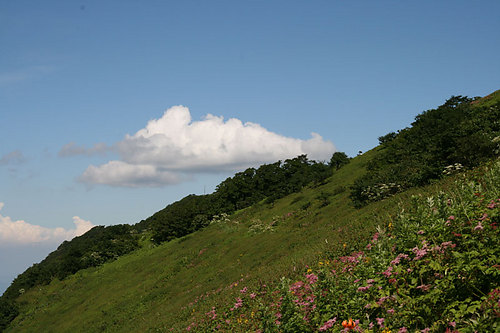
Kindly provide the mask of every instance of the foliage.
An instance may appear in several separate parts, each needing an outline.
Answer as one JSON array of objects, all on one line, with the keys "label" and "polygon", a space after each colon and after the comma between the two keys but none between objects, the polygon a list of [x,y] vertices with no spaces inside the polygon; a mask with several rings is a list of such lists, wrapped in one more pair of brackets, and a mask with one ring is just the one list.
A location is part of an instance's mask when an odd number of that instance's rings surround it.
[{"label": "foliage", "polygon": [[346,332],[353,330],[361,332],[492,332],[500,330],[500,245],[498,241],[500,234],[500,162],[496,162],[482,174],[477,173],[459,179],[453,189],[447,193],[441,192],[431,197],[412,196],[409,209],[403,210],[375,233],[363,251],[347,252],[339,255],[326,253],[316,264],[304,267],[301,274],[293,278],[283,278],[272,286],[263,282],[251,289],[241,284],[233,302],[213,307],[207,314],[193,314],[192,322],[187,329],[196,331],[313,332],[319,331]]},{"label": "foliage", "polygon": [[428,184],[432,180],[440,178],[447,167],[458,164],[467,169],[476,166],[495,155],[496,144],[494,140],[500,133],[500,100],[487,106],[466,97],[458,96],[449,99],[442,105],[436,109],[426,111],[416,117],[410,128],[405,128],[396,134],[392,132],[378,139],[383,147],[382,151],[368,166],[368,171],[366,175],[357,180],[351,190],[351,196],[356,206],[361,206],[371,201],[379,200],[410,187]]},{"label": "foliage", "polygon": [[[360,256],[352,252],[381,216],[389,216],[394,199],[380,201],[356,211],[349,205],[346,191],[358,177],[356,185],[375,201],[406,189],[416,179],[425,179],[420,185],[435,179],[425,175],[455,174],[486,159],[489,153],[500,150],[498,130],[498,100],[489,98],[487,107],[478,100],[473,101],[475,112],[460,99],[445,107],[450,110],[463,108],[462,113],[478,113],[459,121],[457,137],[449,136],[462,153],[463,161],[450,163],[456,159],[431,161],[429,156],[436,156],[441,144],[432,128],[440,118],[439,112],[431,112],[436,119],[425,122],[419,135],[402,134],[413,130],[407,129],[385,137],[380,147],[354,159],[348,165],[333,172],[333,167],[307,160],[306,156],[249,169],[221,183],[214,194],[203,196],[191,195],[133,226],[114,230],[91,250],[76,240],[65,243],[65,249],[47,263],[35,265],[20,276],[0,300],[0,322],[19,312],[12,329],[49,327],[62,331],[138,331],[165,331],[169,328],[187,329],[183,323],[193,317],[194,329],[215,329],[206,322],[209,315],[231,321],[219,324],[230,331],[265,330],[297,331],[339,329],[345,320],[344,331],[356,323],[358,330],[370,324],[364,321],[368,310],[359,309],[359,297],[375,303],[387,295],[358,292],[357,287],[368,287],[343,275],[332,277],[331,264],[345,265],[340,258]],[[401,298],[400,308],[373,307],[372,317],[392,309],[410,312],[418,308],[417,299],[428,308],[434,306],[425,290],[429,284],[439,286],[438,277],[432,277],[432,273],[443,274],[447,279],[457,275],[469,267],[469,260],[478,254],[488,259],[484,251],[498,251],[496,247],[487,242],[481,250],[476,247],[480,229],[490,233],[498,221],[497,204],[472,234],[465,223],[479,220],[492,203],[484,201],[475,215],[469,210],[456,226],[466,243],[446,248],[445,254],[471,251],[460,264],[457,255],[441,258],[441,253],[425,248],[422,239],[431,233],[428,226],[418,230],[415,238],[394,235],[398,225],[404,225],[405,210],[379,234],[380,244],[386,244],[383,253],[364,251],[360,261],[351,271],[356,274],[384,273],[392,263],[396,251],[415,257],[413,250],[426,250],[429,255],[420,260],[411,260],[408,276],[426,269],[421,285],[407,285],[411,297]],[[463,283],[454,289],[464,293],[446,313],[458,313],[456,324],[496,316],[500,289],[492,289],[490,269],[485,277],[477,272],[478,267],[484,268],[485,262],[472,263],[472,288]],[[404,141],[425,136],[428,131],[431,145],[414,144],[415,164],[405,149],[411,146]],[[325,253],[317,264],[300,268],[305,259],[317,255],[322,247],[336,249]],[[208,303],[186,308],[187,298],[201,292]],[[169,241],[157,246],[148,246],[138,250],[138,240],[152,236],[156,242]],[[392,296],[394,284],[381,278],[384,274],[378,274],[374,280]],[[221,288],[228,281],[249,282],[247,290],[231,287]],[[479,286],[484,289],[478,304],[477,291],[467,298],[465,293]],[[389,323],[390,317],[375,317],[373,330],[382,330],[377,320]],[[465,201],[451,198],[453,208],[471,206]],[[440,246],[449,240],[432,235],[431,241]],[[95,265],[100,267],[71,275],[75,270]],[[374,157],[373,162],[368,163],[368,176],[360,178],[367,161]],[[428,265],[427,259],[437,261],[445,270]],[[425,309],[419,316],[430,322],[432,318]],[[334,308],[342,312],[342,318],[331,317]],[[411,225],[421,225],[411,216],[420,216],[418,212],[410,215]],[[134,252],[112,263],[107,262],[130,251]],[[404,181],[389,181],[395,176],[405,175]],[[107,228],[101,227],[93,232],[104,235]],[[483,193],[487,199],[494,193],[491,188]],[[471,315],[466,313],[471,306],[478,313]],[[96,235],[90,234],[87,241],[90,245]],[[423,146],[434,148],[425,154]],[[33,281],[41,287],[30,288]],[[395,304],[396,300],[388,299],[387,304]],[[61,320],[52,320],[62,312]],[[287,194],[301,192],[286,199]],[[420,328],[421,321],[411,326]],[[395,154],[390,161],[388,151]],[[446,306],[437,301],[437,308]],[[348,315],[355,319],[350,325]],[[114,237],[115,231],[124,238]],[[495,135],[492,140],[480,140]],[[446,326],[436,326],[438,332]],[[406,239],[411,243],[397,243]]]},{"label": "foliage", "polygon": [[325,164],[308,160],[306,155],[301,155],[295,158],[270,164],[264,164],[257,169],[250,168],[236,174],[220,183],[213,194],[201,196],[191,195],[166,207],[141,223],[141,228],[151,227],[154,242],[159,243],[171,240],[189,234],[206,226],[214,215],[233,212],[250,206],[264,199],[270,203],[289,194],[299,192],[305,185],[323,182],[331,173],[331,168]]},{"label": "foliage", "polygon": [[16,277],[0,299],[0,318],[6,322],[13,319],[17,315],[14,300],[22,293],[37,285],[42,285],[50,283],[54,278],[62,279],[82,269],[97,266],[130,252],[138,248],[138,239],[132,227],[128,225],[116,225],[107,227],[101,226],[96,226],[83,235],[75,238],[70,241],[65,241],[54,251],[47,256],[42,262],[33,265],[24,272]]},{"label": "foliage", "polygon": [[0,332],[2,332],[14,318],[18,315],[19,311],[17,306],[14,302],[14,301],[6,299],[7,298],[0,298]]},{"label": "foliage", "polygon": [[343,166],[349,163],[350,159],[344,152],[335,152],[331,157],[329,165],[337,170],[341,168]]}]

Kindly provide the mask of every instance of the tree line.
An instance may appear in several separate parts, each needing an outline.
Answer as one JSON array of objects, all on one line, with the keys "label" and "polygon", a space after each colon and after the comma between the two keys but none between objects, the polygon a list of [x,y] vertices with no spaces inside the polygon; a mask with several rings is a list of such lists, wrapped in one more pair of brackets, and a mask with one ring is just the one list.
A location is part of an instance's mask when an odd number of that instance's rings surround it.
[{"label": "tree line", "polygon": [[139,239],[145,235],[151,235],[151,240],[157,244],[187,235],[208,225],[213,216],[223,213],[230,213],[264,200],[268,203],[294,192],[300,191],[307,184],[320,184],[337,169],[350,161],[345,153],[336,152],[328,164],[309,160],[305,154],[294,158],[263,165],[258,168],[249,168],[230,177],[219,184],[214,193],[206,195],[190,195],[169,205],[145,220],[133,225],[96,226],[83,235],[64,242],[41,262],[33,265],[13,280],[9,287],[0,298],[0,332],[19,314],[15,300],[20,294],[37,285],[44,285],[56,278],[61,280],[79,270],[100,265],[139,248]]},{"label": "tree line", "polygon": [[442,105],[435,109],[428,110],[416,116],[415,121],[407,128],[381,136],[379,140],[381,150],[367,166],[367,173],[356,181],[351,190],[351,197],[356,206],[362,206],[372,201],[379,200],[411,187],[425,185],[445,175],[461,169],[474,167],[499,154],[500,126],[500,102],[484,103],[480,99],[457,96],[453,96]]}]

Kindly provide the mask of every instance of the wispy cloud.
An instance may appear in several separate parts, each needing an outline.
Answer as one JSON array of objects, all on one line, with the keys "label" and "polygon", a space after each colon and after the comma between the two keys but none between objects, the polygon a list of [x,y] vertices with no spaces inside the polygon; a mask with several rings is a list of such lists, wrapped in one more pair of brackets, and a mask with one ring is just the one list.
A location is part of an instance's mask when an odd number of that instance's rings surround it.
[{"label": "wispy cloud", "polygon": [[89,156],[96,155],[103,155],[113,149],[109,147],[104,143],[98,143],[94,145],[94,146],[90,148],[86,148],[85,146],[79,146],[74,142],[70,142],[62,147],[58,153],[58,157],[67,157],[79,155],[85,155]]},{"label": "wispy cloud", "polygon": [[16,165],[24,163],[26,160],[22,152],[18,150],[15,150],[0,157],[0,165]]},{"label": "wispy cloud", "polygon": [[[174,106],[166,111],[161,118],[149,121],[145,128],[132,135],[126,135],[124,139],[115,145],[121,159],[98,166],[90,165],[80,177],[80,181],[89,184],[105,184],[113,186],[141,187],[148,186],[163,186],[179,182],[188,174],[199,172],[210,172],[240,170],[248,167],[293,157],[306,153],[310,159],[328,160],[335,151],[334,143],[323,139],[318,133],[312,133],[310,139],[304,140],[283,136],[272,132],[255,123],[250,122],[244,123],[238,119],[232,118],[228,120],[209,114],[202,121],[192,121],[189,109],[183,106]],[[83,147],[78,153],[83,153],[86,151]]]},{"label": "wispy cloud", "polygon": [[0,86],[10,85],[39,77],[45,75],[54,71],[54,66],[32,66],[30,67],[24,68],[13,71],[8,72],[0,73]]},{"label": "wispy cloud", "polygon": [[[10,217],[4,216],[0,214],[0,242],[4,245],[9,244],[13,245],[20,244],[49,243],[59,243],[65,240],[69,240],[75,237],[83,234],[95,226],[89,221],[84,220],[77,216],[73,216],[74,229],[54,228],[48,228],[28,223],[22,220],[13,221]],[[4,203],[0,202],[0,211],[3,207]]]}]

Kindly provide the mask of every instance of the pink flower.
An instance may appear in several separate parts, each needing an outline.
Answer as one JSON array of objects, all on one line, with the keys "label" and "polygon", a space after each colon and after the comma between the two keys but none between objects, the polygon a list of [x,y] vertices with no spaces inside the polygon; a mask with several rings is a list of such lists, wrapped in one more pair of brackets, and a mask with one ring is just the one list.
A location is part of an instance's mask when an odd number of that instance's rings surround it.
[{"label": "pink flower", "polygon": [[391,309],[387,310],[387,313],[392,314],[396,313],[395,312],[395,310],[394,309]]},{"label": "pink flower", "polygon": [[332,319],[331,319],[324,323],[325,324],[318,329],[320,331],[325,331],[332,327],[334,326],[332,325],[334,325],[336,321],[336,317]]},{"label": "pink flower", "polygon": [[424,248],[420,249],[417,247],[416,247],[411,250],[415,253],[416,257],[412,260],[419,260],[424,257],[427,253],[427,249]]},{"label": "pink flower", "polygon": [[366,249],[369,250],[371,250],[372,246],[372,245],[370,242],[367,246],[366,244]]},{"label": "pink flower", "polygon": [[431,285],[423,285],[425,284],[418,286],[416,288],[421,290],[424,291],[428,291],[430,289]]},{"label": "pink flower", "polygon": [[370,284],[365,287],[360,287],[356,290],[359,292],[364,292],[366,291],[371,287],[373,286]]},{"label": "pink flower", "polygon": [[236,309],[241,307],[243,304],[243,300],[241,298],[237,298],[237,302],[234,305],[230,310],[232,311]]},{"label": "pink flower", "polygon": [[385,297],[381,297],[379,300],[378,299],[376,303],[379,305],[382,305],[385,300],[386,300],[390,297],[388,296],[383,296]]},{"label": "pink flower", "polygon": [[416,233],[419,235],[421,235],[425,233],[425,231],[424,230],[420,230]]},{"label": "pink flower", "polygon": [[430,332],[430,328],[426,328],[421,330],[422,333],[426,333]]},{"label": "pink flower", "polygon": [[255,299],[256,295],[255,293],[251,293],[250,296],[251,299]]},{"label": "pink flower", "polygon": [[408,259],[409,256],[406,254],[400,253],[395,259],[391,261],[391,265],[396,265],[400,263],[401,259]]},{"label": "pink flower", "polygon": [[492,201],[487,205],[487,208],[492,209],[494,209],[496,205],[496,204],[494,200],[490,200]]},{"label": "pink flower", "polygon": [[240,290],[240,293],[246,293],[248,289],[246,288],[248,287],[244,287],[244,288]]},{"label": "pink flower", "polygon": [[407,333],[408,331],[406,327],[401,327],[398,331],[398,333]]},{"label": "pink flower", "polygon": [[386,271],[382,273],[382,274],[388,278],[392,275],[393,268],[394,267],[390,266],[386,269]]},{"label": "pink flower", "polygon": [[384,323],[385,319],[383,318],[376,318],[377,323],[380,327],[384,327]]},{"label": "pink flower", "polygon": [[478,226],[475,226],[473,230],[475,231],[479,230],[483,230],[484,228],[481,223],[481,221],[479,221],[477,225]]},{"label": "pink flower", "polygon": [[451,220],[455,220],[455,216],[451,215],[453,216],[449,216],[448,219]]},{"label": "pink flower", "polygon": [[478,219],[481,221],[484,221],[487,217],[488,219],[488,214],[486,213],[484,213],[482,217]]},{"label": "pink flower", "polygon": [[318,277],[313,273],[306,275],[306,279],[307,279],[309,284],[314,284],[316,281],[317,283]]}]

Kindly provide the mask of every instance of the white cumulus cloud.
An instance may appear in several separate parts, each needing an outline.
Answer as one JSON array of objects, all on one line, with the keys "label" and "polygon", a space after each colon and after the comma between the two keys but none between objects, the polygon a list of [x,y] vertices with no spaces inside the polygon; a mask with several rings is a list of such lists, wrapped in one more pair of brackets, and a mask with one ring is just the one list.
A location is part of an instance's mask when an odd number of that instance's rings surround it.
[{"label": "white cumulus cloud", "polygon": [[165,111],[161,118],[149,121],[145,128],[132,135],[126,135],[124,139],[115,145],[115,149],[122,159],[118,161],[112,161],[99,166],[89,166],[79,179],[84,183],[131,187],[154,186],[162,186],[179,182],[186,174],[197,172],[232,171],[307,154],[310,159],[319,160],[328,160],[335,151],[335,145],[330,141],[324,140],[318,133],[312,133],[310,139],[304,140],[283,136],[270,131],[255,123],[249,122],[244,123],[238,119],[232,118],[226,121],[221,117],[209,114],[199,121],[193,121],[189,109],[183,106],[174,106]]},{"label": "white cumulus cloud", "polygon": [[[70,240],[75,237],[83,234],[95,226],[89,221],[84,220],[77,216],[73,216],[74,229],[54,228],[48,228],[28,223],[22,220],[13,221],[10,217],[4,216],[0,214],[0,242],[2,245],[9,244],[22,244],[45,243],[59,243],[65,240]],[[3,208],[4,204],[0,201],[0,210]]]},{"label": "white cumulus cloud", "polygon": [[85,182],[95,184],[104,184],[113,186],[136,187],[156,187],[168,184],[176,184],[181,180],[181,176],[177,173],[171,172],[167,170],[163,170],[153,165],[136,165],[130,164],[120,161],[111,161],[103,165],[97,167],[92,165],[87,168],[80,178]]}]

